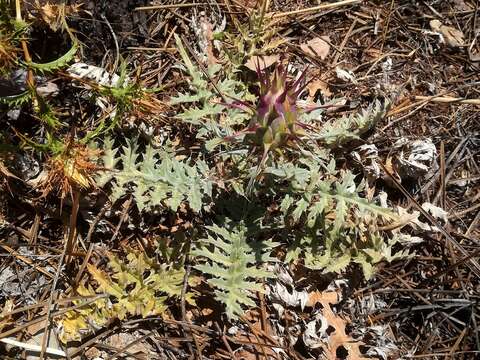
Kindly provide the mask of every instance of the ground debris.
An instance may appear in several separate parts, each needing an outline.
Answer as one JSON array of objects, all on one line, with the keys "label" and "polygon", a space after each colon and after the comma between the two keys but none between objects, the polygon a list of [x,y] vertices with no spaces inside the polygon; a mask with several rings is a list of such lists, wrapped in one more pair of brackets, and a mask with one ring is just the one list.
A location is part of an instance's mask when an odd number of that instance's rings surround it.
[{"label": "ground debris", "polygon": [[433,1],[355,1],[278,0],[160,1],[135,0],[71,2],[37,1],[0,3],[0,354],[6,358],[38,358],[45,344],[44,358],[67,355],[72,359],[222,359],[331,360],[428,358],[435,359],[475,359],[479,356],[480,226],[479,27],[477,3],[471,0]]}]

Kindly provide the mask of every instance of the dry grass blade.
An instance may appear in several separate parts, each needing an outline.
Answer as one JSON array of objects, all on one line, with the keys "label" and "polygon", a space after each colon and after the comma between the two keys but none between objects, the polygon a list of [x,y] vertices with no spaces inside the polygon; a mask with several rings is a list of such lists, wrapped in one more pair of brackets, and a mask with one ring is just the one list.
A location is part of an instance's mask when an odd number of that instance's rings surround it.
[{"label": "dry grass blade", "polygon": [[306,14],[319,11],[331,9],[343,6],[357,4],[363,0],[342,0],[344,1],[339,1],[332,3],[320,5],[304,9],[289,11],[278,13],[273,13],[266,16],[271,16],[272,19],[280,18],[289,16]]}]

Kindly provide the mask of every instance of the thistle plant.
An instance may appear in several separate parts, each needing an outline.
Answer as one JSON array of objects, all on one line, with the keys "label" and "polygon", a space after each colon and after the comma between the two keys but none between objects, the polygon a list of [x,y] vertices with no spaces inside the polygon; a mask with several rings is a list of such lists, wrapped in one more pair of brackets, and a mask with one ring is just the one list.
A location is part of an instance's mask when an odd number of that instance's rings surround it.
[{"label": "thistle plant", "polygon": [[[304,129],[307,126],[299,121],[299,116],[301,112],[297,105],[297,99],[299,95],[305,87],[305,71],[296,81],[289,81],[287,77],[287,70],[280,62],[274,69],[273,74],[263,71],[257,65],[257,73],[260,84],[259,98],[256,106],[254,107],[244,102],[236,102],[234,106],[245,109],[249,109],[252,113],[252,117],[247,127],[238,133],[238,135],[245,134],[245,141],[256,148],[261,148],[263,156],[258,169],[262,168],[268,157],[269,152],[275,150],[280,153],[282,149],[295,143],[300,137],[305,134]],[[236,136],[228,138],[231,139]]]},{"label": "thistle plant", "polygon": [[249,130],[255,133],[253,140],[255,144],[263,147],[265,154],[270,150],[277,149],[291,141],[295,140],[301,133],[302,129],[301,124],[298,120],[299,110],[296,104],[297,98],[304,87],[304,73],[299,79],[294,82],[287,81],[287,71],[280,63],[275,69],[271,78],[265,73],[259,70],[257,71],[260,82],[260,95],[255,115],[252,119],[249,125]]},{"label": "thistle plant", "polygon": [[304,130],[307,126],[300,121],[300,116],[303,110],[297,106],[297,99],[305,86],[305,71],[295,80],[288,80],[287,69],[279,62],[272,73],[260,70],[261,66],[257,65],[257,75],[260,83],[259,96],[256,107],[243,101],[236,100],[232,106],[248,111],[251,115],[251,119],[247,127],[236,134],[225,139],[232,140],[237,136],[244,135],[244,141],[253,147],[253,153],[257,149],[261,149],[262,158],[254,174],[250,179],[247,192],[251,191],[256,178],[264,167],[270,152],[275,151],[281,154],[284,148],[294,145],[302,136],[306,135]]}]

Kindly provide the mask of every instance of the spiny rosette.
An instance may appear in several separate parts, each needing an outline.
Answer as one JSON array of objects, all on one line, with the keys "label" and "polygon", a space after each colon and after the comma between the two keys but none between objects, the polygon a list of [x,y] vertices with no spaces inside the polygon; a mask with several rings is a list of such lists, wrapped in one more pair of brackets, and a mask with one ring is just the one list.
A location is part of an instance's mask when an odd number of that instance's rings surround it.
[{"label": "spiny rosette", "polygon": [[260,96],[253,116],[245,132],[247,133],[246,140],[253,143],[254,145],[263,147],[265,153],[271,150],[277,149],[293,141],[303,134],[302,124],[298,120],[300,110],[297,108],[297,99],[299,95],[305,87],[305,71],[296,81],[289,81],[287,78],[287,70],[279,63],[275,68],[272,75],[265,71],[261,71],[257,66],[257,72],[260,83]]}]

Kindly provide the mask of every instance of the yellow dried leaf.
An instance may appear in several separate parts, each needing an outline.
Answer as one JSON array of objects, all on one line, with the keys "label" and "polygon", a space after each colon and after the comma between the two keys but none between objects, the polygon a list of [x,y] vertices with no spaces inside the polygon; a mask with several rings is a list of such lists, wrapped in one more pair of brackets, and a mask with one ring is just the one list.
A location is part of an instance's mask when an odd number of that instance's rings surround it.
[{"label": "yellow dried leaf", "polygon": [[272,40],[271,40],[266,44],[262,47],[262,51],[265,52],[267,52],[275,49],[289,40],[285,38],[276,38]]},{"label": "yellow dried leaf", "polygon": [[87,264],[87,268],[92,276],[99,284],[100,289],[105,292],[118,298],[121,298],[123,294],[122,289],[117,285],[112,282],[105,273],[98,269],[94,266],[90,264]]},{"label": "yellow dried leaf", "polygon": [[67,159],[64,163],[64,172],[67,177],[81,188],[86,189],[91,186],[90,185],[90,181],[79,171],[78,170],[76,166],[75,159]]},{"label": "yellow dried leaf", "polygon": [[1,321],[0,322],[0,332],[2,331],[4,327],[10,324],[13,320],[11,316],[6,316],[6,314],[10,313],[13,309],[14,308],[14,304],[13,300],[10,299],[6,300],[6,301],[0,314]]}]

